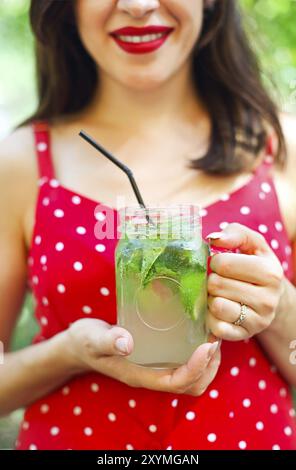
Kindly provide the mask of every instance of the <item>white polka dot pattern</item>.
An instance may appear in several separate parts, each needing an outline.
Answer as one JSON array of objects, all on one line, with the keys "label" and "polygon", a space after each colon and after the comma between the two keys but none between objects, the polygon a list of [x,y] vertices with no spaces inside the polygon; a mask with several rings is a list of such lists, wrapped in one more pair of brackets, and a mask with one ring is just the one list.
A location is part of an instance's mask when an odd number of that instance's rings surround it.
[{"label": "white polka dot pattern", "polygon": [[115,414],[113,413],[109,413],[108,416],[109,421],[113,422],[117,421],[115,420],[117,419]]},{"label": "white polka dot pattern", "polygon": [[105,220],[106,218],[105,214],[104,214],[101,212],[97,212],[95,213],[95,217],[98,221],[102,221],[101,222]]},{"label": "white polka dot pattern", "polygon": [[92,383],[91,386],[91,391],[95,393],[99,391],[99,385],[96,383]]},{"label": "white polka dot pattern", "polygon": [[42,201],[42,203],[44,206],[48,206],[50,203],[50,199],[48,197],[44,197]]},{"label": "white polka dot pattern", "polygon": [[214,389],[209,392],[209,396],[213,399],[214,399],[218,398],[219,394],[220,393],[216,390]]},{"label": "white polka dot pattern", "polygon": [[264,429],[264,425],[262,421],[258,421],[256,424],[256,428],[258,431],[262,431]]},{"label": "white polka dot pattern", "polygon": [[57,291],[60,293],[65,293],[66,291],[66,287],[62,284],[58,284],[57,287]]},{"label": "white polka dot pattern", "polygon": [[109,289],[105,287],[101,287],[103,288],[100,288],[100,293],[104,296],[108,296],[110,293]]},{"label": "white polka dot pattern", "polygon": [[286,426],[284,429],[284,434],[287,436],[291,436],[292,434],[292,428],[290,426]]},{"label": "white polka dot pattern", "polygon": [[86,233],[86,228],[82,226],[79,226],[76,228],[76,232],[81,235],[87,234]]},{"label": "white polka dot pattern", "polygon": [[148,428],[151,433],[155,433],[157,430],[157,426],[152,424],[148,426],[150,427]]},{"label": "white polka dot pattern", "polygon": [[235,377],[236,376],[239,374],[239,368],[237,367],[232,367],[230,371],[230,374]]},{"label": "white polka dot pattern", "polygon": [[57,242],[55,246],[56,251],[62,251],[64,248],[64,243],[62,242]]},{"label": "white polka dot pattern", "polygon": [[45,152],[47,149],[48,148],[46,143],[44,142],[39,142],[37,145],[37,150],[40,152]]},{"label": "white polka dot pattern", "polygon": [[251,405],[251,400],[249,398],[245,398],[247,399],[244,399],[242,403],[244,404],[242,405],[246,408],[249,408]]},{"label": "white polka dot pattern", "polygon": [[272,414],[276,414],[278,411],[278,406],[276,404],[272,404],[270,407],[270,411]]},{"label": "white polka dot pattern", "polygon": [[264,234],[268,232],[268,229],[266,225],[265,224],[261,224],[258,226],[258,230],[262,233]]},{"label": "white polka dot pattern", "polygon": [[52,436],[56,436],[58,435],[60,431],[59,427],[55,426],[54,426],[50,429],[50,433]]},{"label": "white polka dot pattern", "polygon": [[85,427],[84,429],[84,433],[86,436],[90,436],[94,433],[93,432],[92,428],[88,427]]},{"label": "white polka dot pattern", "polygon": [[[215,380],[200,398],[182,394],[175,396],[142,389],[131,388],[106,376],[93,372],[79,377],[46,396],[26,412],[17,446],[25,449],[58,448],[95,448],[102,443],[107,448],[113,445],[128,450],[147,446],[151,448],[178,449],[188,443],[193,448],[215,448],[250,449],[262,446],[275,450],[289,447],[295,435],[294,424],[295,410],[285,404],[290,395],[274,366],[269,364],[253,338],[237,343],[223,342],[222,364]],[[87,321],[97,317],[111,324],[116,324],[114,272],[113,258],[115,246],[114,240],[95,238],[94,225],[104,227],[107,213],[94,201],[63,187],[50,175],[41,175],[39,210],[43,219],[36,222],[28,264],[31,283],[37,299],[36,315],[41,329],[37,340],[46,340],[78,319]],[[269,177],[260,173],[248,185],[228,194],[222,194],[217,202],[200,210],[205,233],[226,229],[231,222],[239,222],[264,235],[268,244],[278,257],[287,276],[289,275],[292,250],[278,208],[271,209],[274,188]],[[167,422],[173,428],[170,437],[165,439]],[[78,442],[66,441],[73,430]],[[47,157],[45,146],[41,158]]]},{"label": "white polka dot pattern", "polygon": [[74,270],[78,271],[82,271],[83,268],[83,264],[81,262],[77,261],[75,262],[74,262],[73,266]]},{"label": "white polka dot pattern", "polygon": [[186,414],[186,419],[190,421],[194,420],[196,416],[195,412],[191,411],[188,411]]},{"label": "white polka dot pattern", "polygon": [[91,314],[92,312],[92,308],[89,306],[83,306],[82,309],[83,313],[87,314]]},{"label": "white polka dot pattern", "polygon": [[35,238],[35,243],[36,245],[40,245],[42,240],[41,236],[39,235],[38,234]]},{"label": "white polka dot pattern", "polygon": [[53,188],[58,188],[59,186],[59,182],[55,179],[51,179],[49,183],[49,185]]},{"label": "white polka dot pattern", "polygon": [[262,192],[263,190],[266,193],[270,193],[271,189],[271,187],[269,183],[265,182],[264,181],[261,185]]},{"label": "white polka dot pattern", "polygon": [[100,253],[105,251],[106,250],[106,246],[102,244],[97,244],[95,247],[96,251],[98,251]]},{"label": "white polka dot pattern", "polygon": [[219,228],[222,230],[226,228],[229,224],[230,223],[224,221],[223,223],[222,221],[219,225]]},{"label": "white polka dot pattern", "polygon": [[208,213],[209,212],[205,209],[201,209],[199,213],[201,217],[206,217]]},{"label": "white polka dot pattern", "polygon": [[40,263],[42,264],[46,264],[47,262],[47,256],[46,255],[42,255],[40,258]]},{"label": "white polka dot pattern", "polygon": [[209,435],[208,433],[207,439],[208,441],[213,443],[214,442],[216,441],[217,437],[215,433],[210,433]]},{"label": "white polka dot pattern", "polygon": [[258,383],[258,388],[261,390],[265,390],[266,388],[266,381],[264,380],[260,380]]},{"label": "white polka dot pattern", "polygon": [[240,213],[244,215],[246,215],[250,214],[251,211],[249,207],[247,206],[242,206],[240,209]]},{"label": "white polka dot pattern", "polygon": [[243,450],[247,448],[247,443],[245,441],[241,441],[238,443],[238,447]]},{"label": "white polka dot pattern", "polygon": [[81,415],[82,411],[81,407],[79,406],[75,406],[73,410],[73,414],[76,416],[77,416]]},{"label": "white polka dot pattern", "polygon": [[41,413],[45,414],[48,413],[50,408],[48,404],[42,404],[40,407],[40,409]]},{"label": "white polka dot pattern", "polygon": [[75,205],[79,205],[81,202],[81,198],[77,195],[76,195],[71,198],[73,199],[71,199],[73,204]]}]

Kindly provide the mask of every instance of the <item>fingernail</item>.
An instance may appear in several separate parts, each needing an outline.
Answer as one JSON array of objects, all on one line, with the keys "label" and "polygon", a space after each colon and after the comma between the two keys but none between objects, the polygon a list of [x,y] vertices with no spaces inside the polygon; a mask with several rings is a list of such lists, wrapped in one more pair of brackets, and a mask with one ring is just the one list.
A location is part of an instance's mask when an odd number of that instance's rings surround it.
[{"label": "fingernail", "polygon": [[223,232],[213,232],[209,234],[204,238],[209,239],[211,239],[216,240],[222,238],[223,234],[224,236]]},{"label": "fingernail", "polygon": [[208,352],[208,359],[211,359],[214,355],[218,348],[220,344],[220,343],[221,342],[217,341],[213,343],[210,348]]},{"label": "fingernail", "polygon": [[116,349],[120,352],[125,354],[128,353],[128,339],[124,337],[120,337],[116,339],[115,344]]}]

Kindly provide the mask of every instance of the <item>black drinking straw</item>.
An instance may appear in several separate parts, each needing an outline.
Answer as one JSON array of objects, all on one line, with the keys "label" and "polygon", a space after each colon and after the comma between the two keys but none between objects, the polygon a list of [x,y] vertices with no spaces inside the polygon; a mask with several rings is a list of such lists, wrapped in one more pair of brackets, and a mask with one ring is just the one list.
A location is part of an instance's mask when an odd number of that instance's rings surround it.
[{"label": "black drinking straw", "polygon": [[[92,146],[106,157],[122,170],[125,172],[129,179],[138,202],[140,206],[146,209],[144,202],[138,187],[135,180],[132,172],[129,167],[128,167],[120,161],[102,146],[86,133],[82,129],[79,133],[79,137],[80,136]],[[154,224],[152,220],[151,221],[149,217],[146,213],[146,218],[148,223]]]}]

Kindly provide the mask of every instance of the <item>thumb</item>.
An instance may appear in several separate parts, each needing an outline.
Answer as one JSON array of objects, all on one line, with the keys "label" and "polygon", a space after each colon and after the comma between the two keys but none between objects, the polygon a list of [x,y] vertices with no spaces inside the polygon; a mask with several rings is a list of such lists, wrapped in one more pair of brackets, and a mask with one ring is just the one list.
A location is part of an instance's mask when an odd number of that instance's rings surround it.
[{"label": "thumb", "polygon": [[95,344],[96,354],[101,355],[127,355],[131,354],[134,346],[133,339],[130,333],[126,330],[118,326],[111,326],[104,322],[101,322],[101,325],[93,331],[92,339]]},{"label": "thumb", "polygon": [[232,250],[238,249],[241,253],[248,254],[263,255],[270,254],[272,251],[265,239],[261,234],[239,223],[230,223],[223,231],[210,233],[206,237],[210,242],[214,246]]}]

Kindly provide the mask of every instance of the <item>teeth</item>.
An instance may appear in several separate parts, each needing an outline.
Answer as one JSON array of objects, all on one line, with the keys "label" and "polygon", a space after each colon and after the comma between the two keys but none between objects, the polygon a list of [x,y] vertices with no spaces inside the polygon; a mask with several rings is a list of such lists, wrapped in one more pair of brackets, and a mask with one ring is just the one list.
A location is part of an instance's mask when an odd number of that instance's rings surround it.
[{"label": "teeth", "polygon": [[149,34],[141,36],[129,36],[119,35],[118,37],[121,41],[129,43],[141,43],[150,42],[158,39],[164,36],[167,33],[158,33],[156,34]]}]

